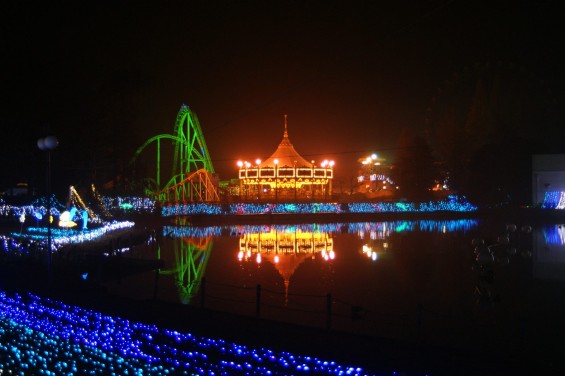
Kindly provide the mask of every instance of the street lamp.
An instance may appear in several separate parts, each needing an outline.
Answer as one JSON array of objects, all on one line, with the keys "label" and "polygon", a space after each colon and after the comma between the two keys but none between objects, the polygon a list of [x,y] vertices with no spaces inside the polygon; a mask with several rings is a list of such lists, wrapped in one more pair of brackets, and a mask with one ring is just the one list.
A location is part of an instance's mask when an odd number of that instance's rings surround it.
[{"label": "street lamp", "polygon": [[51,270],[51,255],[52,251],[51,246],[51,151],[55,149],[59,145],[58,139],[54,136],[48,136],[43,138],[38,139],[37,144],[38,148],[43,151],[47,151],[47,227],[47,236],[48,258],[47,265],[48,263],[48,280],[50,286],[51,280],[52,275]]},{"label": "street lamp", "polygon": [[241,170],[244,164],[241,160],[237,162],[237,166],[239,167],[239,180],[240,184],[239,191],[239,197],[241,201],[243,198],[243,189],[244,185],[242,177]]},{"label": "street lamp", "polygon": [[311,200],[314,201],[315,195],[315,185],[316,181],[315,176],[316,176],[315,169],[316,169],[315,160],[311,160],[312,167],[311,176],[311,182],[310,186],[311,190]]},{"label": "street lamp", "polygon": [[245,196],[247,201],[249,198],[249,191],[250,189],[249,184],[250,186],[248,174],[249,176],[249,174],[248,170],[251,165],[251,163],[246,161],[244,163],[245,167],[246,185],[246,192]]},{"label": "street lamp", "polygon": [[278,168],[279,160],[277,159],[274,160],[275,170],[275,202],[278,202],[278,188],[279,190],[278,183]]},{"label": "street lamp", "polygon": [[297,186],[296,182],[297,178],[296,167],[297,161],[295,160],[293,164],[294,165],[294,169],[293,173],[294,179],[293,178],[294,184],[294,200],[296,203],[297,199]]},{"label": "street lamp", "polygon": [[261,193],[260,174],[260,169],[261,159],[257,158],[255,162],[256,162],[256,166],[257,174],[256,172],[257,190],[257,199],[260,200],[261,200]]},{"label": "street lamp", "polygon": [[333,171],[333,166],[335,165],[335,161],[331,160],[328,163],[330,171],[331,169],[332,171],[331,177],[332,178],[328,179],[329,183],[328,192],[329,190],[329,196],[331,199],[332,195],[332,191]]},{"label": "street lamp", "polygon": [[333,173],[332,171],[331,176],[332,177],[328,176],[328,170],[332,170],[335,163],[333,160],[324,160],[321,164],[321,166],[325,169],[324,174],[325,180],[326,178],[326,182],[323,186],[323,193],[324,199],[327,199],[328,194],[329,194],[331,198],[331,191],[332,189],[331,184],[333,177]]}]

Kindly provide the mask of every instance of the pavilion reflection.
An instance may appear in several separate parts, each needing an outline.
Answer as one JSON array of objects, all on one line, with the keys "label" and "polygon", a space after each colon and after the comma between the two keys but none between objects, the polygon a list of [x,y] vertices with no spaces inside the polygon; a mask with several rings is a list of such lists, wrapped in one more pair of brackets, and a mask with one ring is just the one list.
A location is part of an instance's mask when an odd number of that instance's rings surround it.
[{"label": "pavilion reflection", "polygon": [[336,258],[332,234],[317,225],[312,226],[277,226],[258,228],[240,232],[238,259],[241,263],[253,262],[259,264],[266,261],[273,265],[283,279],[285,295],[285,303],[288,302],[288,292],[291,278],[300,265],[308,259],[318,259],[324,262],[330,262]]}]

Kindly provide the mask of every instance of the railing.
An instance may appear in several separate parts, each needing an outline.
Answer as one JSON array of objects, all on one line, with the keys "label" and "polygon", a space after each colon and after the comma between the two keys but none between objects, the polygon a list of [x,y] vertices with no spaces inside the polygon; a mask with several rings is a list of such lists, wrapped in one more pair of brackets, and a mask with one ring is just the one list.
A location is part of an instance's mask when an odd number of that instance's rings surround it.
[{"label": "railing", "polygon": [[392,313],[377,312],[335,296],[330,293],[324,295],[314,294],[293,294],[267,289],[260,285],[250,286],[238,286],[213,282],[203,278],[199,283],[189,304],[197,308],[226,312],[246,316],[251,316],[258,319],[314,327],[331,331],[336,331],[409,342],[456,346],[467,348],[486,347],[494,349],[501,346],[520,348],[524,334],[520,330],[521,325],[518,321],[501,323],[492,318],[476,317],[476,312],[466,316],[437,312],[418,303],[410,312]]}]

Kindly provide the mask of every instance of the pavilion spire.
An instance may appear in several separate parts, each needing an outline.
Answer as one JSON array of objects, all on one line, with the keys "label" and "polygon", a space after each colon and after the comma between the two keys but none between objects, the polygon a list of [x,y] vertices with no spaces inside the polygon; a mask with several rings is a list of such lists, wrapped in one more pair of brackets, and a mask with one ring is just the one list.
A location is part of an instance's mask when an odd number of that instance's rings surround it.
[{"label": "pavilion spire", "polygon": [[288,138],[287,123],[287,114],[285,114],[284,117],[284,132],[283,136],[284,138]]}]

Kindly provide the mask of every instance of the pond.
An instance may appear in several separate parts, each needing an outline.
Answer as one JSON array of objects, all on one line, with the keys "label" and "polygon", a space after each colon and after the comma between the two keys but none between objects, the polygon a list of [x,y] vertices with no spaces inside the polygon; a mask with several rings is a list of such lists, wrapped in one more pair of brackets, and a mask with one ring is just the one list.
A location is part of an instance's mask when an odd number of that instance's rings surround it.
[{"label": "pond", "polygon": [[162,269],[105,280],[104,284],[112,293],[138,299],[154,299],[198,306],[266,319],[380,337],[463,348],[481,347],[486,350],[525,353],[548,362],[556,362],[565,314],[565,227],[559,223],[533,225],[485,219],[438,220],[345,223],[217,226],[206,227],[184,226],[165,226],[159,230],[156,244],[136,247],[130,250],[135,257],[161,259]]}]

